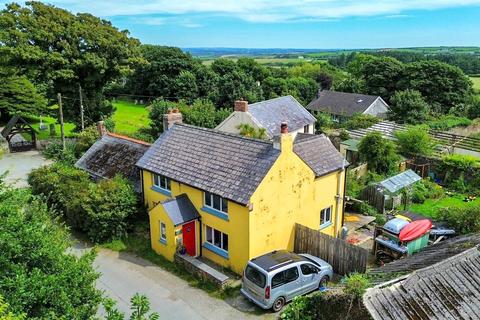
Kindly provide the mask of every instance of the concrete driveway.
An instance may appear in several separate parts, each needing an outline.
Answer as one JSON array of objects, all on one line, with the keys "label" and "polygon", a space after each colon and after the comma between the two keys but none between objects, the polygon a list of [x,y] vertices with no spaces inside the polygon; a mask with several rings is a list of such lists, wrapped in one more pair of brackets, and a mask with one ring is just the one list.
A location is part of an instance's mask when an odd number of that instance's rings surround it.
[{"label": "concrete driveway", "polygon": [[7,184],[10,184],[15,187],[20,188],[28,186],[27,179],[27,175],[33,169],[38,168],[42,166],[47,165],[52,163],[52,161],[45,159],[39,151],[34,150],[30,151],[13,153],[5,153],[0,159],[0,175],[7,171],[8,173],[5,180]]},{"label": "concrete driveway", "polygon": [[[188,285],[185,281],[149,262],[128,253],[120,253],[104,249],[100,249],[94,263],[96,268],[101,274],[97,287],[102,290],[109,296],[115,299],[119,310],[129,315],[130,305],[129,299],[137,292],[146,295],[150,301],[152,310],[158,312],[161,318],[170,320],[181,319],[273,319],[277,316],[269,312],[261,311],[242,297],[238,297],[228,302],[209,296],[206,292]],[[79,244],[73,249],[76,254],[80,254],[89,247],[85,244]]]}]

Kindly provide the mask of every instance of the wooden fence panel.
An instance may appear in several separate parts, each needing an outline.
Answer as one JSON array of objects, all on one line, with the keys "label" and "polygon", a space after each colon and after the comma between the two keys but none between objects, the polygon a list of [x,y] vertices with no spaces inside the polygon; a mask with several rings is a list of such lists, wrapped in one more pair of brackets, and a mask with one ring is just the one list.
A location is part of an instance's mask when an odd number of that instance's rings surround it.
[{"label": "wooden fence panel", "polygon": [[344,240],[339,238],[335,238],[304,226],[296,224],[295,232],[294,251],[297,253],[308,253],[317,256],[331,264],[335,273],[342,275],[345,275],[354,272],[364,273],[366,270],[368,251],[362,248],[350,244]]}]

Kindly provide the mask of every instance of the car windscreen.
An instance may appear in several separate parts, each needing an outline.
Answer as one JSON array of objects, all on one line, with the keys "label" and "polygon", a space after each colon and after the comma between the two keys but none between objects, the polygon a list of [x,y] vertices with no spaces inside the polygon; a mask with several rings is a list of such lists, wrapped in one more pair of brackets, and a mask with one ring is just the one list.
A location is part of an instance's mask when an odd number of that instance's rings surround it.
[{"label": "car windscreen", "polygon": [[245,277],[256,285],[261,288],[264,288],[266,283],[266,276],[257,269],[249,265],[247,265],[245,272]]}]

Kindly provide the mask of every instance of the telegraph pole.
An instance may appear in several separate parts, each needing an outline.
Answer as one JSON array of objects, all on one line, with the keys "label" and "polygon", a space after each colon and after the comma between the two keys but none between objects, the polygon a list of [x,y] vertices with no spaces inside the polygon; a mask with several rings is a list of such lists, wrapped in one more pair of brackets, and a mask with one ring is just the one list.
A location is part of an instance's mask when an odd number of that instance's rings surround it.
[{"label": "telegraph pole", "polygon": [[79,85],[79,98],[80,104],[81,122],[81,126],[82,132],[84,129],[84,110],[83,103],[82,92],[82,88],[80,84]]},{"label": "telegraph pole", "polygon": [[60,124],[61,133],[61,137],[63,148],[64,151],[66,149],[66,145],[64,131],[63,111],[62,102],[62,98],[61,93],[58,93],[57,96],[59,106]]}]

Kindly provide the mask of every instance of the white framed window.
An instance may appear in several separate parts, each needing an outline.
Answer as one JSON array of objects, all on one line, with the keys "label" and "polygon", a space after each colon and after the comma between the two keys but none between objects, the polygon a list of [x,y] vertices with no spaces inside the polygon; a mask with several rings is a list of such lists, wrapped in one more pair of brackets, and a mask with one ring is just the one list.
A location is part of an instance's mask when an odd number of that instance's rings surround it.
[{"label": "white framed window", "polygon": [[167,239],[166,234],[166,227],[165,223],[161,222],[160,223],[160,241],[166,242]]},{"label": "white framed window", "polygon": [[171,184],[170,179],[162,175],[154,174],[153,175],[153,184],[154,186],[167,191],[171,191]]},{"label": "white framed window", "polygon": [[332,206],[331,206],[321,210],[320,217],[320,228],[326,227],[332,223]]},{"label": "white framed window", "polygon": [[224,233],[209,226],[205,226],[205,236],[206,242],[214,246],[227,252],[228,252],[228,235]]},{"label": "white framed window", "polygon": [[205,206],[222,212],[226,214],[228,213],[228,200],[219,196],[206,191],[204,193],[204,200]]}]

